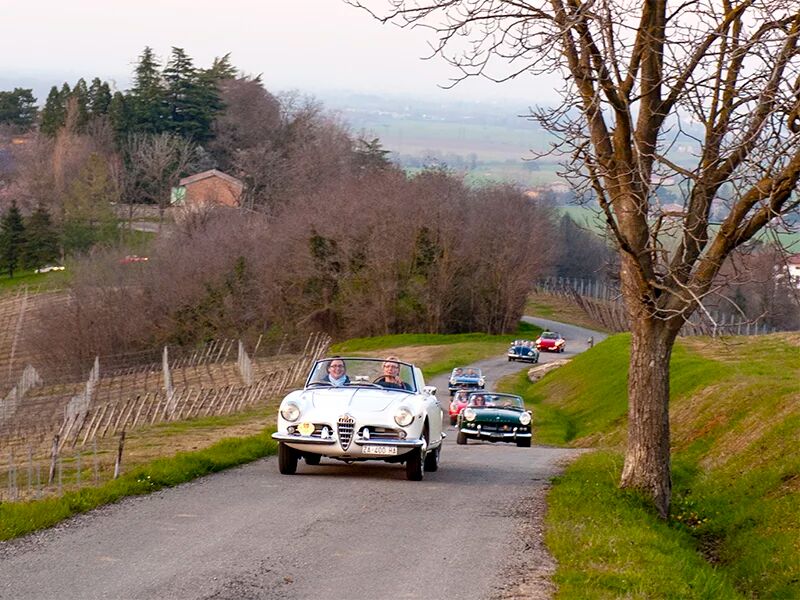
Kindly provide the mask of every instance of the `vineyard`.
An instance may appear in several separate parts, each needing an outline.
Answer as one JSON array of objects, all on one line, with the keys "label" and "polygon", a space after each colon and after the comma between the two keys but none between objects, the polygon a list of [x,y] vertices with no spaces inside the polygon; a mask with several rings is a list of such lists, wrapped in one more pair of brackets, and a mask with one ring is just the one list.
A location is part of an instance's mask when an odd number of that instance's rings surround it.
[{"label": "vineyard", "polygon": [[100,477],[100,471],[109,472],[112,457],[114,476],[119,473],[125,437],[163,423],[185,421],[209,416],[232,415],[257,408],[278,397],[304,377],[313,362],[327,351],[331,339],[321,334],[311,334],[300,350],[292,350],[288,343],[269,349],[261,347],[260,341],[249,352],[240,340],[215,340],[193,351],[165,347],[151,352],[95,358],[93,365],[79,381],[73,369],[59,370],[57,365],[42,365],[22,350],[21,333],[43,304],[64,300],[56,295],[34,295],[24,291],[0,301],[0,474],[0,499],[16,499],[63,492],[66,478],[72,487]]}]

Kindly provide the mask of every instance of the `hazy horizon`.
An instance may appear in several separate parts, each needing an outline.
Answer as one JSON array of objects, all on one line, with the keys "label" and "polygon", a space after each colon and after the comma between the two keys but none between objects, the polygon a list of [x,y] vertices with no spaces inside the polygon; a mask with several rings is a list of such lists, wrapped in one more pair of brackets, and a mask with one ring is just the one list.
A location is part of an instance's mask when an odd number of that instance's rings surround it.
[{"label": "hazy horizon", "polygon": [[501,84],[473,77],[448,90],[440,89],[449,84],[456,72],[439,57],[422,60],[429,52],[430,33],[381,24],[366,13],[337,0],[270,0],[256,6],[242,0],[229,0],[221,11],[209,2],[163,1],[144,0],[134,5],[83,0],[68,3],[46,0],[36,3],[11,3],[3,8],[4,16],[0,28],[0,88],[33,87],[40,105],[52,85],[99,77],[123,91],[129,88],[134,66],[146,45],[163,61],[167,59],[173,46],[183,48],[197,67],[209,67],[214,58],[230,53],[232,64],[248,75],[261,74],[266,88],[273,92],[295,90],[314,96],[340,91],[419,97],[433,101],[502,102],[529,104],[554,102],[553,83],[559,79],[526,76]]}]

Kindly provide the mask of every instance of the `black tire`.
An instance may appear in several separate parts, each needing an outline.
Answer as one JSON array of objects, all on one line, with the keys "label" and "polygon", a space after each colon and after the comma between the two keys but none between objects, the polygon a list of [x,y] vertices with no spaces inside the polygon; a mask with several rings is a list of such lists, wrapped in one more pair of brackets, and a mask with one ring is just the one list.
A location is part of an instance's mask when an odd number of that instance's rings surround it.
[{"label": "black tire", "polygon": [[449,394],[451,397],[454,396],[455,391],[453,390],[449,390]]},{"label": "black tire", "polygon": [[441,447],[441,445],[434,450],[429,452],[428,452],[425,458],[423,467],[425,471],[430,472],[434,472],[438,470]]},{"label": "black tire", "polygon": [[456,425],[457,421],[457,417],[451,416],[450,419],[450,425],[452,426]]},{"label": "black tire", "polygon": [[531,438],[521,438],[516,440],[517,447],[523,447],[530,448],[531,446]]},{"label": "black tire", "polygon": [[278,448],[278,453],[279,473],[286,475],[291,475],[296,473],[298,461],[298,454],[291,448],[281,442]]},{"label": "black tire", "polygon": [[409,457],[406,461],[406,475],[408,480],[413,481],[421,481],[423,478],[423,464],[422,449],[414,449],[409,453]]},{"label": "black tire", "polygon": [[304,457],[306,464],[314,466],[319,465],[321,460],[321,455],[315,454],[306,454]]},{"label": "black tire", "polygon": [[457,435],[456,443],[459,445],[466,445],[467,443],[467,436],[463,432],[459,431]]}]

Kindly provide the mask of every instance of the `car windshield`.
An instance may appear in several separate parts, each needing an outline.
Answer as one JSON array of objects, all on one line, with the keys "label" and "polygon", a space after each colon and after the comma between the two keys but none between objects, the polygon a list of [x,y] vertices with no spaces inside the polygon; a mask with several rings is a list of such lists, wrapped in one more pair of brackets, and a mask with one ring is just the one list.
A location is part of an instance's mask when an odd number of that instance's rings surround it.
[{"label": "car windshield", "polygon": [[318,361],[314,364],[306,380],[305,388],[312,389],[331,387],[371,387],[390,391],[417,392],[416,383],[413,374],[414,370],[413,365],[397,360],[389,360],[365,358],[337,357],[330,357]]},{"label": "car windshield", "polygon": [[453,370],[452,375],[453,378],[467,377],[472,378],[479,378],[481,375],[481,371],[479,368],[467,367],[460,367]]},{"label": "car windshield", "polygon": [[542,334],[542,339],[555,340],[559,339],[559,337],[560,337],[558,333],[551,332],[547,332]]},{"label": "car windshield", "polygon": [[469,395],[467,406],[475,408],[482,408],[486,407],[493,408],[504,408],[516,410],[524,410],[524,403],[521,397],[514,395],[506,394],[474,393]]}]

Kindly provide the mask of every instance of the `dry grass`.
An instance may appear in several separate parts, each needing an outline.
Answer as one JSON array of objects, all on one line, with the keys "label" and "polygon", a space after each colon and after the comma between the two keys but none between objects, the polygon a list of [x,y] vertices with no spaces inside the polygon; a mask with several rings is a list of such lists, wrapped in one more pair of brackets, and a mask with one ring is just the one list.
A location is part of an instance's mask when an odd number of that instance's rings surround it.
[{"label": "dry grass", "polygon": [[571,324],[599,331],[606,331],[603,325],[593,320],[577,305],[563,296],[541,293],[531,293],[528,298],[524,311],[525,315],[534,316]]}]

